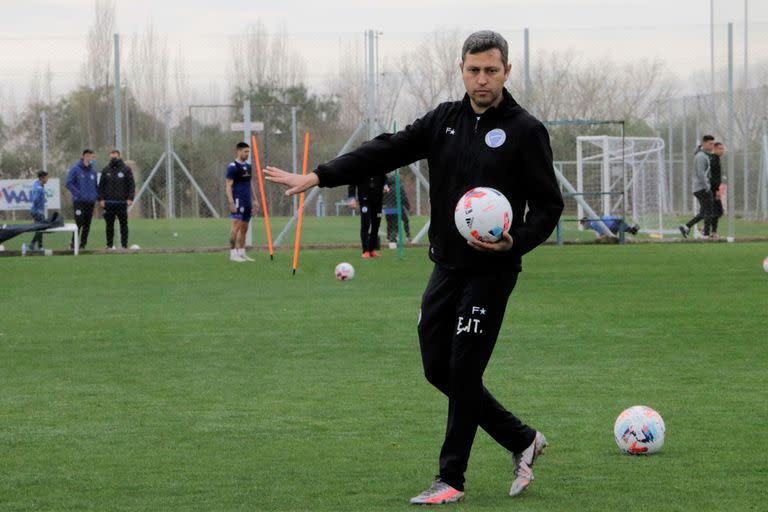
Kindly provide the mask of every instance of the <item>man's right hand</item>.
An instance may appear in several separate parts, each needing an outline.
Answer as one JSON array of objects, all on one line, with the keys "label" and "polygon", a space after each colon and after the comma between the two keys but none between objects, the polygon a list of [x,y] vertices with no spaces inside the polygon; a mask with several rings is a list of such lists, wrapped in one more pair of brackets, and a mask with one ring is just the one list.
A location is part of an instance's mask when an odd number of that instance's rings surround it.
[{"label": "man's right hand", "polygon": [[237,208],[234,202],[230,201],[229,203],[229,207],[230,213],[235,213],[237,212]]},{"label": "man's right hand", "polygon": [[348,203],[349,207],[353,209],[357,208],[357,202],[355,198],[354,197],[350,197],[352,198],[349,198]]},{"label": "man's right hand", "polygon": [[264,170],[266,180],[275,183],[288,187],[284,195],[289,196],[304,192],[319,184],[319,177],[313,172],[306,175],[294,174],[275,167],[267,166]]}]

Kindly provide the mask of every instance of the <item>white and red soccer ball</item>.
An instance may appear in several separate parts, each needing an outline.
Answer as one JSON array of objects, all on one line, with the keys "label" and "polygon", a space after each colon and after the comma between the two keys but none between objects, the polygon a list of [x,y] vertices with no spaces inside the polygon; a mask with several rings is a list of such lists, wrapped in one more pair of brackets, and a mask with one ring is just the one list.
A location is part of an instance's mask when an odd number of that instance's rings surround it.
[{"label": "white and red soccer ball", "polygon": [[336,279],[343,281],[350,280],[354,278],[355,272],[354,267],[350,263],[344,262],[340,262],[335,268],[335,275]]},{"label": "white and red soccer ball", "polygon": [[621,412],[614,423],[614,436],[619,449],[628,454],[639,455],[652,454],[658,452],[664,444],[666,431],[664,422],[659,413],[650,407],[637,405],[629,408]]},{"label": "white and red soccer ball", "polygon": [[763,261],[763,268],[765,272],[768,272],[768,257],[766,257]]},{"label": "white and red soccer ball", "polygon": [[467,240],[477,240],[485,242],[496,242],[501,238],[503,233],[508,231],[512,222],[512,208],[506,197],[500,191],[487,187],[476,187],[465,193],[457,203],[455,211],[455,223],[460,234]]}]

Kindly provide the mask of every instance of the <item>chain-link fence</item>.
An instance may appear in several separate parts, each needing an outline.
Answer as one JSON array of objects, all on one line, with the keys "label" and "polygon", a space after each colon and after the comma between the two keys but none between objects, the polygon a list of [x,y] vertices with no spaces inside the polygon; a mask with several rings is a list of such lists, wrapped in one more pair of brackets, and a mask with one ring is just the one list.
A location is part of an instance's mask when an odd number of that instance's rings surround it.
[{"label": "chain-link fence", "polygon": [[[74,214],[65,184],[67,172],[86,147],[95,149],[97,171],[107,165],[109,150],[119,145],[136,176],[138,197],[131,214],[131,239],[141,246],[174,249],[226,246],[228,227],[224,172],[234,157],[234,146],[250,133],[256,136],[260,163],[300,172],[305,132],[310,134],[308,170],[380,132],[390,130],[394,121],[400,128],[442,101],[459,99],[464,93],[457,65],[462,41],[470,31],[457,28],[417,34],[363,32],[336,34],[279,32],[257,23],[236,35],[164,35],[151,29],[119,37],[120,84],[115,88],[115,40],[108,33],[98,53],[84,37],[1,38],[7,52],[0,60],[0,179],[32,178],[44,166],[62,185],[62,214],[69,220]],[[586,30],[500,30],[509,39],[512,70],[507,86],[518,100],[548,125],[557,167],[576,192],[567,191],[564,229],[571,238],[588,238],[577,221],[585,215],[580,199],[590,204],[600,194],[595,214],[627,212],[626,147],[609,158],[608,171],[589,187],[579,184],[578,139],[586,137],[654,138],[662,140],[663,183],[653,183],[667,202],[665,213],[671,226],[697,209],[690,187],[693,150],[701,135],[710,133],[725,143],[731,159],[724,157],[724,173],[734,167],[732,186],[738,222],[745,222],[744,234],[761,234],[767,215],[768,136],[765,132],[768,98],[768,24],[751,24],[748,73],[737,49],[732,118],[728,109],[726,26],[717,24],[714,33],[714,66],[708,57],[709,27],[696,26]],[[356,244],[360,234],[345,189],[323,190],[307,202],[304,241],[309,244]],[[410,240],[427,241],[420,237],[429,215],[427,162],[401,170],[402,196],[408,198]],[[266,185],[264,192],[274,238],[290,227],[297,201]],[[24,211],[0,211],[2,222],[25,220]],[[259,218],[253,225],[253,243],[267,243]],[[390,243],[385,221],[380,234]],[[608,211],[601,207],[606,201],[616,205]],[[34,56],[21,61],[12,54]]]}]

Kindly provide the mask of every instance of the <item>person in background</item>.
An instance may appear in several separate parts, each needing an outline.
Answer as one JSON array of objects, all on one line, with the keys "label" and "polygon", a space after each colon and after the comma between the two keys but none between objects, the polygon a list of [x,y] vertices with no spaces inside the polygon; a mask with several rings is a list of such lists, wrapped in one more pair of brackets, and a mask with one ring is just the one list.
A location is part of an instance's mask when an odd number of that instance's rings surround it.
[{"label": "person in background", "polygon": [[[384,194],[383,205],[383,212],[385,216],[387,227],[387,238],[390,248],[395,248],[398,240],[399,231],[398,226],[397,195],[395,187],[395,179],[388,174],[386,184],[390,190],[388,193]],[[400,184],[401,213],[405,237],[408,241],[411,238],[408,213],[410,206],[409,200],[402,182]]]},{"label": "person in background", "polygon": [[709,173],[710,186],[713,197],[713,207],[712,226],[710,234],[711,238],[715,239],[719,238],[717,232],[719,218],[723,216],[724,210],[722,201],[725,191],[721,168],[721,158],[726,152],[726,146],[721,142],[714,142],[713,152],[710,156],[710,175]]},{"label": "person in background", "polygon": [[359,205],[361,222],[360,234],[362,249],[362,258],[370,258],[379,256],[379,239],[378,232],[380,227],[384,192],[390,189],[385,183],[386,179],[382,174],[364,180],[358,183],[348,184],[348,195],[350,207],[354,208]]},{"label": "person in background", "polygon": [[132,171],[122,160],[120,151],[115,149],[110,154],[110,163],[102,170],[98,185],[98,195],[99,203],[104,212],[104,218],[106,225],[106,249],[114,249],[114,229],[115,217],[119,220],[120,227],[121,247],[125,250],[128,246],[128,209],[133,203],[135,192],[135,183]]},{"label": "person in background", "polygon": [[[66,181],[66,187],[72,195],[74,216],[80,236],[80,250],[86,247],[95,204],[98,198],[97,176],[94,168],[95,152],[89,149],[85,149],[82,154],[82,158],[70,169]],[[70,245],[74,245],[74,234]]]},{"label": "person in background", "polygon": [[692,183],[693,194],[699,202],[700,206],[700,210],[697,215],[678,228],[684,238],[687,238],[692,227],[702,220],[704,220],[704,227],[702,232],[703,238],[708,238],[711,230],[713,203],[713,198],[709,182],[710,164],[710,155],[713,151],[715,141],[713,135],[704,135],[702,139],[702,144],[698,147],[694,153],[694,169]]},{"label": "person in background", "polygon": [[631,226],[625,223],[622,217],[605,215],[605,216],[600,217],[600,221],[610,230],[610,233],[606,233],[604,228],[599,221],[585,217],[580,220],[580,225],[584,228],[590,229],[594,231],[600,239],[605,239],[609,238],[613,235],[618,235],[620,231],[634,235],[638,234],[640,227],[636,224]]},{"label": "person in background", "polygon": [[[45,186],[49,178],[48,172],[41,170],[37,172],[38,180],[34,183],[31,195],[31,199],[32,205],[30,209],[30,214],[36,223],[46,223],[45,215],[46,209],[46,199]],[[35,233],[30,245],[30,250],[43,250],[43,233],[39,231]]]}]

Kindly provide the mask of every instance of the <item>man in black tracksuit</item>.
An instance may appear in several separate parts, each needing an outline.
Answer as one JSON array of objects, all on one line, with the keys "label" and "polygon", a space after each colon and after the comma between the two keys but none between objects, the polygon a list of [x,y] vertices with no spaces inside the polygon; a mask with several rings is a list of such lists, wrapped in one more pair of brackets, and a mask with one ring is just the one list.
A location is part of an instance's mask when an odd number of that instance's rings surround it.
[{"label": "man in black tracksuit", "polygon": [[710,235],[713,238],[718,238],[717,231],[719,218],[723,216],[724,210],[722,200],[722,195],[721,186],[723,182],[721,166],[721,156],[725,154],[725,145],[721,142],[715,142],[713,149],[713,153],[709,155],[710,161],[710,168],[709,177],[710,185],[714,201],[713,200],[712,225]]},{"label": "man in black tracksuit", "polygon": [[362,248],[362,256],[365,258],[378,256],[379,242],[378,232],[380,227],[385,181],[385,176],[378,175],[367,178],[358,183],[350,184],[348,188],[348,197],[353,205],[356,198],[360,209],[361,225],[360,233]]},{"label": "man in black tracksuit", "polygon": [[106,225],[106,247],[111,250],[114,246],[114,226],[115,218],[119,219],[121,240],[121,245],[124,249],[128,247],[128,224],[127,209],[133,202],[135,191],[135,183],[131,169],[124,163],[118,150],[113,150],[110,155],[110,162],[102,171],[98,186],[99,205],[103,208]]},{"label": "man in black tracksuit", "polygon": [[[519,105],[503,86],[509,74],[507,42],[496,32],[484,31],[473,34],[463,44],[461,70],[467,94],[462,101],[442,104],[396,134],[382,134],[366,144],[321,166],[304,178],[272,167],[267,167],[268,180],[288,186],[287,194],[295,194],[315,186],[333,187],[384,173],[424,158],[429,162],[431,214],[429,257],[436,264],[423,297],[418,328],[424,370],[427,380],[448,396],[448,425],[440,456],[440,472],[431,487],[410,501],[415,504],[456,503],[464,498],[464,474],[478,425],[512,454],[515,477],[509,494],[515,496],[527,488],[533,478],[532,465],[547,443],[542,434],[529,427],[504,408],[483,385],[482,377],[499,333],[509,295],[517,282],[523,256],[547,239],[555,227],[564,205],[553,169],[549,135],[542,124]],[[467,190],[477,186],[493,187],[508,197],[514,213],[511,229],[497,243],[466,242],[455,227],[454,212],[458,200]]]}]

